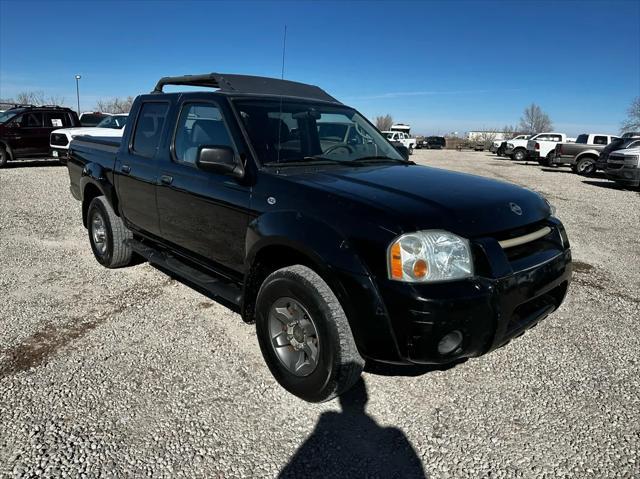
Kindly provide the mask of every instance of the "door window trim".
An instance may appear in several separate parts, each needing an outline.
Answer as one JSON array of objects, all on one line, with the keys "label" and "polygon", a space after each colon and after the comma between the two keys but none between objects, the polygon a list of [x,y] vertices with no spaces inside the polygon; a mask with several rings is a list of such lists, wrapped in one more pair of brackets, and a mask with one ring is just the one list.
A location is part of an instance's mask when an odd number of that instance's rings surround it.
[{"label": "door window trim", "polygon": [[[167,109],[165,117],[165,124],[169,114],[171,107],[171,102],[166,100],[143,100],[140,105],[137,111],[136,116],[131,135],[130,136],[128,147],[128,153],[133,156],[148,159],[152,159],[156,156],[158,148],[160,145],[162,137],[160,137],[158,141],[158,145],[156,147],[156,153],[150,156],[144,155],[136,151],[133,146],[137,128],[144,105],[154,103],[167,105]],[[162,136],[162,130],[159,135]],[[164,122],[163,124],[163,131],[164,129]]]},{"label": "door window trim", "polygon": [[195,163],[179,160],[176,155],[175,142],[179,124],[184,108],[191,104],[210,104],[219,110],[221,118],[227,132],[231,145],[237,159],[239,157],[238,149],[224,114],[224,111],[221,107],[218,101],[209,99],[205,100],[201,100],[189,98],[179,103],[179,109],[177,113],[176,119],[170,145],[171,161],[178,165],[190,167],[199,171],[203,171]]}]

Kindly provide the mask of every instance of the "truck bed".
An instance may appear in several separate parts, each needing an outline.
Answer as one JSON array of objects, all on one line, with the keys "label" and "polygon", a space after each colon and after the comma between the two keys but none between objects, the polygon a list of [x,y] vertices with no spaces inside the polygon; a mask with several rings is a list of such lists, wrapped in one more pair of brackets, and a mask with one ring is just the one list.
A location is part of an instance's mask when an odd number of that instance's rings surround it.
[{"label": "truck bed", "polygon": [[70,144],[69,158],[67,164],[70,180],[70,189],[73,195],[77,199],[81,199],[81,178],[86,165],[89,163],[100,165],[107,174],[111,174],[121,142],[121,138],[117,137],[103,137],[81,136],[72,140]]}]

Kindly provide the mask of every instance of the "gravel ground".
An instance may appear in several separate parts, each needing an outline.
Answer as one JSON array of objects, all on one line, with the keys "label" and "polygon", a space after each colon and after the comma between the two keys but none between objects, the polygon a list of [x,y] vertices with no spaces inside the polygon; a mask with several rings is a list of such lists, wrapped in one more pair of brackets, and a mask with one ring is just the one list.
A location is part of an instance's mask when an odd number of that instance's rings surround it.
[{"label": "gravel ground", "polygon": [[638,343],[640,336],[640,242],[637,234],[640,215],[640,194],[618,189],[604,179],[587,180],[566,171],[501,160],[487,153],[417,150],[414,161],[510,181],[542,192],[555,204],[572,242],[575,264],[574,281],[564,306],[534,329],[501,350],[444,371],[407,371],[398,376],[368,373],[353,391],[340,401],[319,405],[308,404],[286,393],[274,382],[262,360],[253,328],[237,316],[146,264],[114,271],[104,269],[93,259],[80,217],[80,205],[70,196],[66,169],[43,162],[27,162],[0,171],[0,477],[67,476],[276,477],[424,477],[640,477],[640,385]]}]

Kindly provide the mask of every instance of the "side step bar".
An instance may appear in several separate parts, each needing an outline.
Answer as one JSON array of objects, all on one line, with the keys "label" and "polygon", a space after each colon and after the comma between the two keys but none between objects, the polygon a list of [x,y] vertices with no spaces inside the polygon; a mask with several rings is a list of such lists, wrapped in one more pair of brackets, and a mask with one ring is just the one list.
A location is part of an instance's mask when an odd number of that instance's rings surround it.
[{"label": "side step bar", "polygon": [[242,290],[240,286],[226,279],[196,268],[177,258],[169,253],[143,243],[135,239],[131,239],[127,242],[135,252],[146,259],[150,264],[197,290],[206,296],[222,304],[235,312],[240,312],[242,297]]}]

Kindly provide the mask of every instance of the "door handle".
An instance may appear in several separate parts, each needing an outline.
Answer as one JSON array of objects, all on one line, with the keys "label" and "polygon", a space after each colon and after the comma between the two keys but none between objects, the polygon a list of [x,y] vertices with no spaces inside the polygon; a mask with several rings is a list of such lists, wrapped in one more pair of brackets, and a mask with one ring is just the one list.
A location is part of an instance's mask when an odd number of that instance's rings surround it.
[{"label": "door handle", "polygon": [[168,185],[172,183],[173,179],[173,177],[168,175],[161,175],[160,180],[162,184]]},{"label": "door handle", "polygon": [[131,170],[131,167],[128,165],[125,164],[121,166],[121,171],[126,174],[129,174]]}]

